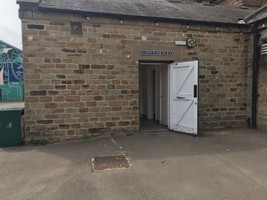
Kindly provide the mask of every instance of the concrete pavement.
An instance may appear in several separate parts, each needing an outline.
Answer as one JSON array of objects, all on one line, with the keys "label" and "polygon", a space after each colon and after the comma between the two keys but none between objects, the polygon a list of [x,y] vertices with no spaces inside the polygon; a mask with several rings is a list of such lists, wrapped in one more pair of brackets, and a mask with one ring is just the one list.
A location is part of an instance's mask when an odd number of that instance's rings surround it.
[{"label": "concrete pavement", "polygon": [[[27,146],[12,148],[0,148],[0,200],[40,200],[44,199],[55,200],[139,200],[147,199],[160,200],[261,200],[267,199],[267,134],[259,131],[243,129],[226,131],[204,132],[199,136],[195,137],[171,132],[147,133],[142,133],[130,136],[109,137],[91,140],[39,146]],[[91,163],[91,159],[96,156],[127,154],[132,168],[93,172]]]}]

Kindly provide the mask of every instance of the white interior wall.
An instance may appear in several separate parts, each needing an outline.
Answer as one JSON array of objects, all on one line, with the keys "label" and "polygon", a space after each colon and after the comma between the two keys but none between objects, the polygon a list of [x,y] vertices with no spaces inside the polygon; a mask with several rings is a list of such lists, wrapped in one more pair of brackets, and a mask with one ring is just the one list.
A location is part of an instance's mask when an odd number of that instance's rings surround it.
[{"label": "white interior wall", "polygon": [[143,73],[144,73],[142,68],[140,66],[139,71],[139,102],[140,110],[140,114],[141,116],[144,112],[144,108],[143,95],[144,91],[143,80],[144,82],[143,77]]},{"label": "white interior wall", "polygon": [[168,88],[169,81],[168,70],[168,66],[162,66],[160,70],[161,79],[160,84],[160,92],[161,94],[160,98],[161,102],[161,114],[160,123],[164,125],[168,125],[169,119],[169,92]]},{"label": "white interior wall", "polygon": [[161,104],[160,97],[160,81],[161,83],[160,78],[160,67],[156,67],[155,70],[156,68],[156,120],[158,120],[159,122],[160,118],[160,102]]},{"label": "white interior wall", "polygon": [[153,79],[152,79],[153,77],[152,72],[153,74],[153,69],[152,67],[148,67],[147,70],[147,118],[149,119],[153,119]]},{"label": "white interior wall", "polygon": [[147,116],[148,112],[147,114],[147,109],[148,105],[147,107],[148,102],[147,97],[147,68],[143,66],[141,66],[140,69],[140,81],[139,79],[140,83],[139,82],[140,86],[140,114],[143,115]]},{"label": "white interior wall", "polygon": [[[146,65],[140,67],[140,114],[148,117],[148,119],[153,119],[153,109],[155,109],[156,120],[160,121],[161,124],[168,125],[168,67],[167,65],[159,66],[154,66]],[[156,78],[155,83],[155,108],[153,108],[153,86],[152,73],[154,69],[156,71],[155,78]]]}]

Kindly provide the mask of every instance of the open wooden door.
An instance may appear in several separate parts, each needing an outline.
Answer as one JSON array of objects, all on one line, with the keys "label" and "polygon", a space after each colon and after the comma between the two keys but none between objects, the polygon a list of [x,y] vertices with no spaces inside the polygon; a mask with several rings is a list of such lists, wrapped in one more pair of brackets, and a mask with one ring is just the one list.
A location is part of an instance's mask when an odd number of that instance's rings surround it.
[{"label": "open wooden door", "polygon": [[185,133],[198,135],[198,61],[189,61],[191,62],[174,63],[170,64],[169,67],[170,94],[170,112],[169,128],[172,130]]}]

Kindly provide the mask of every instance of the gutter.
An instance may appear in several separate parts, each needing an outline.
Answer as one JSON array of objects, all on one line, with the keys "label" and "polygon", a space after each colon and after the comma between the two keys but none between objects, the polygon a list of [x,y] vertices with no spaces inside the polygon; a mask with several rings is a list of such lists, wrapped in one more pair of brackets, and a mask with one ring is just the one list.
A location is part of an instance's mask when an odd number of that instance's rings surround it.
[{"label": "gutter", "polygon": [[259,95],[258,94],[258,83],[259,65],[259,43],[260,35],[257,29],[257,24],[252,24],[253,42],[253,65],[252,84],[252,106],[251,121],[252,119],[251,128],[257,129],[257,100]]}]

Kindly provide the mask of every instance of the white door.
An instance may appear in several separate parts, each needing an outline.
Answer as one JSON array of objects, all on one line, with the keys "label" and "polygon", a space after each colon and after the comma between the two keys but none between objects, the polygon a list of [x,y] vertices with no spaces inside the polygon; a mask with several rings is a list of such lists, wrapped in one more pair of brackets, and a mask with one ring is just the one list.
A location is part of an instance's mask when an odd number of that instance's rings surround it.
[{"label": "white door", "polygon": [[174,63],[169,65],[170,71],[169,69],[170,85],[170,112],[169,128],[172,130],[185,133],[193,134],[197,135],[198,131],[198,88],[198,61],[189,61],[191,62]]}]

